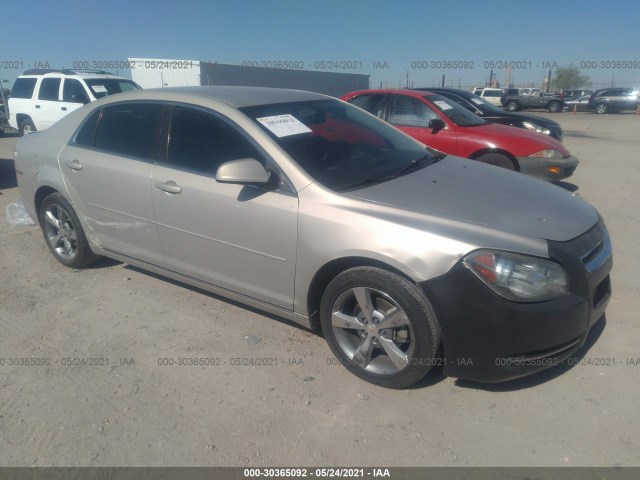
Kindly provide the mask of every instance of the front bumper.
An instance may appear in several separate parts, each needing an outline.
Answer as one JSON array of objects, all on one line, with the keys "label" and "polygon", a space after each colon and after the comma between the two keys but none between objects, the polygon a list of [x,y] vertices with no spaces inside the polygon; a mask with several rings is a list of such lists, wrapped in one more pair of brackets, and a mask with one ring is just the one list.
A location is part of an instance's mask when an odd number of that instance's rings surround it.
[{"label": "front bumper", "polygon": [[493,292],[460,262],[445,275],[422,283],[421,286],[434,305],[441,328],[444,351],[444,373],[449,376],[484,382],[500,382],[531,374],[559,364],[582,347],[592,326],[603,316],[611,294],[609,274],[612,267],[612,258],[609,238],[604,224],[600,223],[579,237],[567,242],[549,242],[550,257],[563,265],[569,275],[570,293],[560,298],[540,303],[517,303],[506,300]]},{"label": "front bumper", "polygon": [[574,172],[580,161],[574,156],[570,156],[565,158],[550,158],[528,157],[516,157],[519,165],[521,172],[547,181],[552,181],[561,180],[570,177]]}]

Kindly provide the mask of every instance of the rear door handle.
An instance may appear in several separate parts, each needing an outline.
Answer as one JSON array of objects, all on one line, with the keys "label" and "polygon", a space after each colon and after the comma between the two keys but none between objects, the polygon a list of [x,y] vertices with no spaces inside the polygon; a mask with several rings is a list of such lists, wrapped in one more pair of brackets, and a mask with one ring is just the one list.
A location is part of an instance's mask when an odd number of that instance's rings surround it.
[{"label": "rear door handle", "polygon": [[66,162],[66,166],[71,169],[77,171],[82,170],[83,167],[77,159],[74,159],[76,160]]},{"label": "rear door handle", "polygon": [[182,191],[181,187],[177,186],[175,182],[173,181],[168,181],[164,183],[160,182],[155,182],[155,187],[164,192],[172,194],[178,194],[182,192]]}]

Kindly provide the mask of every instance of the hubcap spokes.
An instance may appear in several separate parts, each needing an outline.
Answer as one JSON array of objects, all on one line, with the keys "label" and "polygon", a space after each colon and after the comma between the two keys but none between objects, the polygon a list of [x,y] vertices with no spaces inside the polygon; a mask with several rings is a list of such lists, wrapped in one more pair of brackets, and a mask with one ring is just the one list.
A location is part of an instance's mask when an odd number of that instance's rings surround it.
[{"label": "hubcap spokes", "polygon": [[367,287],[356,287],[342,293],[336,301],[332,312],[332,323],[334,335],[341,349],[354,364],[372,373],[383,374],[392,374],[404,369],[409,365],[415,346],[412,326],[404,310],[386,293]]},{"label": "hubcap spokes", "polygon": [[44,223],[48,241],[53,250],[62,258],[66,260],[70,260],[76,255],[77,249],[77,235],[70,217],[66,211],[59,205],[53,204],[46,209],[44,217]]}]

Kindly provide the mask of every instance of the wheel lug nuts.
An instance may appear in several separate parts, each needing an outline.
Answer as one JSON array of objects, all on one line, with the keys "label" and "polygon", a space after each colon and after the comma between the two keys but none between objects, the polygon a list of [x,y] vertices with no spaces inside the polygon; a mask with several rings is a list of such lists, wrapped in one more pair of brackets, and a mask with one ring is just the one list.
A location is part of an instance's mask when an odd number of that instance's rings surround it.
[{"label": "wheel lug nuts", "polygon": [[380,335],[386,335],[386,330],[382,329],[380,332]]},{"label": "wheel lug nuts", "polygon": [[363,322],[364,324],[368,324],[368,320],[366,319],[364,319]]},{"label": "wheel lug nuts", "polygon": [[380,320],[377,318],[375,318],[374,321],[375,324],[378,324]]}]

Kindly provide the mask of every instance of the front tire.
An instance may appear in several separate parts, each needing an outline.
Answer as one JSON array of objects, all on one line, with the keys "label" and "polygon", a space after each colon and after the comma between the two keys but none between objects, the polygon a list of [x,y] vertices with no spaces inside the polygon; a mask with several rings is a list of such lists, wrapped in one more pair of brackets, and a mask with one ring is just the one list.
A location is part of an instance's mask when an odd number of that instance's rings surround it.
[{"label": "front tire", "polygon": [[347,369],[364,380],[388,388],[405,388],[417,382],[426,375],[437,362],[437,354],[440,343],[440,330],[433,308],[422,290],[400,275],[375,267],[356,267],[341,273],[330,282],[322,298],[320,310],[322,330],[326,340],[334,354]]},{"label": "front tire", "polygon": [[47,196],[43,201],[40,209],[39,220],[46,242],[53,256],[61,263],[66,266],[78,269],[86,266],[93,262],[99,257],[92,252],[89,245],[79,220],[74,210],[67,200],[60,193],[54,193]]},{"label": "front tire", "polygon": [[488,164],[504,168],[510,170],[516,170],[514,163],[506,156],[501,154],[495,153],[486,153],[474,159],[477,161]]},{"label": "front tire", "polygon": [[519,104],[517,101],[511,100],[513,101],[509,101],[506,105],[506,110],[510,112],[514,112],[519,110]]},{"label": "front tire", "polygon": [[597,104],[595,109],[596,113],[601,114],[607,114],[609,111],[609,106],[605,103],[600,103],[598,104]]},{"label": "front tire", "polygon": [[21,122],[19,126],[19,130],[21,135],[27,135],[36,131],[37,131],[35,126],[32,120],[30,119],[26,119]]}]

